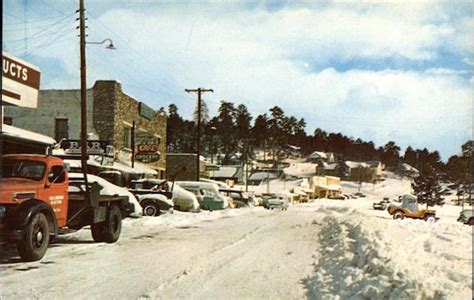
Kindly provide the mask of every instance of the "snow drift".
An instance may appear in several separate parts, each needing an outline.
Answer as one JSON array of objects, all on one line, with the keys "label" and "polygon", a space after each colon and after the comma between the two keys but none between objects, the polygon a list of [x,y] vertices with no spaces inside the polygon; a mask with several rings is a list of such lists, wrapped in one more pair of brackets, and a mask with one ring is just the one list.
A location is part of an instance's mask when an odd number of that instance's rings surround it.
[{"label": "snow drift", "polygon": [[472,278],[471,233],[470,229],[459,224],[448,224],[432,223],[416,220],[393,221],[370,217],[358,211],[344,207],[323,207],[317,211],[326,215],[323,220],[313,222],[322,225],[320,236],[320,254],[314,276],[308,279],[309,293],[320,299],[442,299],[446,298],[459,299],[470,299],[472,294],[471,283]]}]

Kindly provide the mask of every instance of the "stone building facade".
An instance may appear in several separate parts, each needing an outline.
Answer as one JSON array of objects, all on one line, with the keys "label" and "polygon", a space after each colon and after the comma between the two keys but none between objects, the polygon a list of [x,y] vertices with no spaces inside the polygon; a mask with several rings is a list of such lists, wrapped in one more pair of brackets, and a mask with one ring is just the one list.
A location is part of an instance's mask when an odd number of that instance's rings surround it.
[{"label": "stone building facade", "polygon": [[[141,155],[139,160],[158,172],[158,177],[164,178],[166,170],[166,137],[167,115],[162,111],[158,112],[154,110],[123,92],[121,84],[115,81],[97,81],[93,87],[87,91],[88,104],[87,108],[88,130],[89,139],[97,139],[107,141],[109,145],[113,145],[116,153],[115,160],[130,162],[132,154],[132,130],[134,123],[136,139],[135,144],[136,151],[141,144],[144,136],[148,141],[153,140],[153,149],[158,151],[159,155],[154,155],[152,159],[146,159],[146,155]],[[5,114],[15,126],[55,138],[80,139],[80,90],[40,90],[37,109],[31,109],[19,107],[9,107],[5,109]]]},{"label": "stone building facade", "polygon": [[[196,154],[188,153],[167,153],[167,162],[168,164],[167,169],[167,173],[171,180],[174,175],[177,181],[192,181],[196,180]],[[209,178],[209,174],[206,169],[206,163],[200,159],[200,178]]]}]

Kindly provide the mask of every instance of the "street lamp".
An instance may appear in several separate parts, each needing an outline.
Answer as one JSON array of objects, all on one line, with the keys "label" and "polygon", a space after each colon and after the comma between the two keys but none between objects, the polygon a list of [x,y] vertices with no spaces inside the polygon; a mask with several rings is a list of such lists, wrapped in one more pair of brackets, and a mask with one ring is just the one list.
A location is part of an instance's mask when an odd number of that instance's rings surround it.
[{"label": "street lamp", "polygon": [[108,38],[100,42],[84,42],[87,44],[103,44],[108,41],[109,43],[106,47],[106,49],[114,50],[116,49],[114,45],[112,40]]}]

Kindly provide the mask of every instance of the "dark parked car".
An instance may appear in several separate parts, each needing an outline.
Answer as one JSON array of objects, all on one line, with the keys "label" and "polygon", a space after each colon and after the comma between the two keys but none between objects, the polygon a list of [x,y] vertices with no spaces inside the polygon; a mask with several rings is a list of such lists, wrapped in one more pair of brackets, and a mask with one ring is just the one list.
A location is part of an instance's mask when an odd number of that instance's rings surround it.
[{"label": "dark parked car", "polygon": [[286,197],[281,195],[265,195],[267,196],[263,196],[263,205],[265,209],[273,210],[276,209],[287,210],[287,209],[289,205],[288,201]]},{"label": "dark parked car", "polygon": [[247,207],[254,203],[252,197],[248,195],[244,192],[239,190],[231,189],[224,189],[222,188],[218,191],[222,194],[231,198],[232,200],[232,207],[235,208]]},{"label": "dark parked car", "polygon": [[373,208],[376,210],[386,210],[391,203],[392,202],[388,199],[390,198],[385,197],[382,201],[375,203],[373,203]]},{"label": "dark parked car", "polygon": [[173,212],[173,208],[172,193],[168,182],[163,180],[153,179],[142,179],[140,180],[135,180],[130,182],[130,186],[129,191],[136,196],[143,210],[143,215],[148,216],[158,216],[164,212]]},{"label": "dark parked car", "polygon": [[464,223],[462,224],[470,225],[474,225],[474,211],[471,209],[465,209],[463,210],[462,210],[458,219],[456,220],[458,221]]}]

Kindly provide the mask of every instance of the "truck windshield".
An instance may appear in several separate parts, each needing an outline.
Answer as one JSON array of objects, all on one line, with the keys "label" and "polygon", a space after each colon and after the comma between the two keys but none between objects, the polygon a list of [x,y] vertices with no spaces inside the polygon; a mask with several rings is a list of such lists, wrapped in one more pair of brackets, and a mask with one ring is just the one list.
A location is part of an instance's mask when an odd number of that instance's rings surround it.
[{"label": "truck windshield", "polygon": [[21,178],[30,179],[38,181],[43,178],[46,167],[44,163],[36,161],[26,160],[4,160],[2,167],[2,178]]}]

